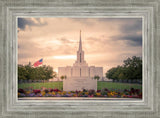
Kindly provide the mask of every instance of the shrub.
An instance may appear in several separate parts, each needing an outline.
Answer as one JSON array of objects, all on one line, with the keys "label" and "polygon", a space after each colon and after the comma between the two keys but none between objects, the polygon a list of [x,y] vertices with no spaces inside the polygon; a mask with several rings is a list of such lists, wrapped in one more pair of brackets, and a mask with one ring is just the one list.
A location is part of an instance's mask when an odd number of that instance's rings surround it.
[{"label": "shrub", "polygon": [[47,89],[44,90],[46,94],[47,93],[50,91]]},{"label": "shrub", "polygon": [[95,94],[95,90],[92,89],[88,91],[89,93],[89,95],[94,95]]},{"label": "shrub", "polygon": [[101,90],[97,90],[97,92],[101,92]]},{"label": "shrub", "polygon": [[54,92],[59,92],[61,90],[57,89],[53,89]]},{"label": "shrub", "polygon": [[33,90],[33,93],[38,94],[36,93],[41,93],[41,90],[37,89],[38,90]]},{"label": "shrub", "polygon": [[19,90],[18,88],[18,92],[21,93],[25,93],[25,90],[24,90],[20,88]]}]

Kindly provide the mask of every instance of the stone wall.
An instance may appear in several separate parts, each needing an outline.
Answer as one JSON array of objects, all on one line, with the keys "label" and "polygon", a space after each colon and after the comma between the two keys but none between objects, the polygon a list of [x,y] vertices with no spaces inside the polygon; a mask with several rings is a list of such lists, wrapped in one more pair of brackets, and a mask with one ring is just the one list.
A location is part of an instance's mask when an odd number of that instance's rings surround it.
[{"label": "stone wall", "polygon": [[97,90],[97,80],[92,79],[88,77],[70,77],[72,78],[68,78],[64,80],[63,81],[63,89],[64,91],[68,91],[83,90],[84,89],[88,90],[92,89]]}]

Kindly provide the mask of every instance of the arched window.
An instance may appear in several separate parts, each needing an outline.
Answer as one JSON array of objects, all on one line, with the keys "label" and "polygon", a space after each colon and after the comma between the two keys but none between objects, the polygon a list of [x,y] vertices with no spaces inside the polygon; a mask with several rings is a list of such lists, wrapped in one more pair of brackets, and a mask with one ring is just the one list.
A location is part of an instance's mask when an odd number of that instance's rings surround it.
[{"label": "arched window", "polygon": [[72,68],[71,70],[71,77],[72,75]]},{"label": "arched window", "polygon": [[80,54],[80,64],[81,62],[81,52]]}]

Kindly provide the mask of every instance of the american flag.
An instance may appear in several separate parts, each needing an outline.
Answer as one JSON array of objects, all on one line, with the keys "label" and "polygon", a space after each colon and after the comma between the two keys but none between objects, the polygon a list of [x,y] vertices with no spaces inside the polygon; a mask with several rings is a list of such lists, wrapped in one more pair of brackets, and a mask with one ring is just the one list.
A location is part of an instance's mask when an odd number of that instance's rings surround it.
[{"label": "american flag", "polygon": [[43,59],[41,59],[39,60],[33,64],[34,66],[35,67],[36,67],[42,64],[43,63]]}]

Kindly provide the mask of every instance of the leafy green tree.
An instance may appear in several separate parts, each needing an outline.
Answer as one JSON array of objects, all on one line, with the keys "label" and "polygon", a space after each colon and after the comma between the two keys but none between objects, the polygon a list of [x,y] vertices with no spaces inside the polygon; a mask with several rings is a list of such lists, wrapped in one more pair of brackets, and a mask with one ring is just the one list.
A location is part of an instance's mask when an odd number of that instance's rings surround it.
[{"label": "leafy green tree", "polygon": [[24,66],[22,65],[18,65],[18,79],[21,80],[47,80],[51,78],[56,77],[56,72],[54,72],[52,67],[50,66],[42,65],[44,66],[36,67],[37,68],[32,67],[30,63],[29,64]]},{"label": "leafy green tree", "polygon": [[46,79],[50,79],[51,78],[56,77],[56,73],[54,72],[52,67],[50,66],[45,66],[43,67],[45,71]]},{"label": "leafy green tree", "polygon": [[32,66],[29,64],[24,66],[28,72],[27,76],[27,80],[36,80],[37,76],[36,78],[37,73],[36,75],[37,71],[37,68],[30,67]]},{"label": "leafy green tree", "polygon": [[67,76],[65,75],[63,75],[59,78],[62,80],[67,79]]},{"label": "leafy green tree", "polygon": [[131,58],[127,58],[129,59],[124,60],[124,65],[123,65],[126,69],[126,75],[127,79],[131,80],[135,80],[133,79],[138,80],[140,79],[141,81],[142,77],[142,59],[139,57],[134,56]]},{"label": "leafy green tree", "polygon": [[47,72],[46,71],[44,66],[40,66],[42,67],[37,67],[37,73],[36,74],[38,79],[43,80],[43,82],[48,79],[46,75]]},{"label": "leafy green tree", "polygon": [[117,69],[118,68],[115,67],[111,68],[111,69],[107,71],[106,76],[108,78],[113,80],[113,82],[118,79],[117,76],[116,71],[117,73]]},{"label": "leafy green tree", "polygon": [[18,80],[27,80],[28,71],[26,69],[23,65],[18,65]]},{"label": "leafy green tree", "polygon": [[124,62],[125,63],[121,66],[114,67],[108,70],[106,74],[106,77],[113,80],[113,81],[118,80],[116,81],[123,80],[128,80],[126,81],[133,80],[142,80],[142,59],[139,57],[133,56],[132,58],[128,58],[122,62]]},{"label": "leafy green tree", "polygon": [[62,81],[64,78],[63,74],[60,78],[61,78]]},{"label": "leafy green tree", "polygon": [[101,78],[97,75],[95,75],[94,78],[95,80],[99,80]]}]

